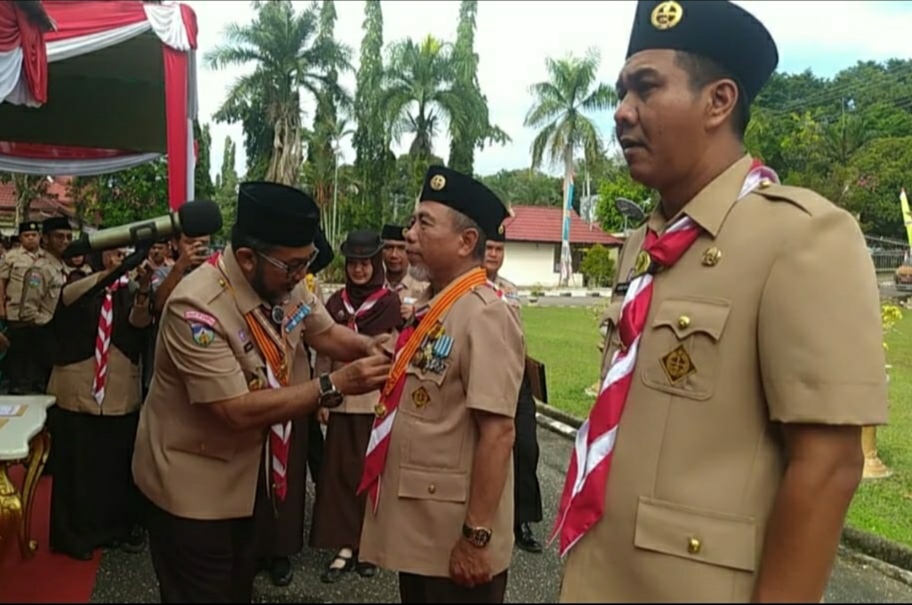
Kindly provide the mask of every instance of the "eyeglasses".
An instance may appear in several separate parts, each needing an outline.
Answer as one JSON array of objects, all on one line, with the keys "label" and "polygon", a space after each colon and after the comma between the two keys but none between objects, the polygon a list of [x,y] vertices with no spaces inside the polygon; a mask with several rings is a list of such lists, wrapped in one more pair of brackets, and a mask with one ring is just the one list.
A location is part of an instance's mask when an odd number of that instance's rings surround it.
[{"label": "eyeglasses", "polygon": [[298,275],[307,270],[316,259],[319,251],[315,250],[311,254],[308,259],[288,264],[263,253],[259,252],[257,254],[272,265],[286,272],[286,277],[290,278],[294,276]]}]

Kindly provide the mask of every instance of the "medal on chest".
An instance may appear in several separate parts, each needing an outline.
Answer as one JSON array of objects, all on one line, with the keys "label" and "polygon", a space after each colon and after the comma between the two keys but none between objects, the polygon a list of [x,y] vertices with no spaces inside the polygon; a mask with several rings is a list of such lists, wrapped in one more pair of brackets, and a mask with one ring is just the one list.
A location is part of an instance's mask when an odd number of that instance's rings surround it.
[{"label": "medal on chest", "polygon": [[446,370],[453,345],[453,340],[451,336],[445,333],[442,323],[438,322],[428,333],[415,355],[414,362],[415,367],[421,370],[438,374],[442,373]]}]

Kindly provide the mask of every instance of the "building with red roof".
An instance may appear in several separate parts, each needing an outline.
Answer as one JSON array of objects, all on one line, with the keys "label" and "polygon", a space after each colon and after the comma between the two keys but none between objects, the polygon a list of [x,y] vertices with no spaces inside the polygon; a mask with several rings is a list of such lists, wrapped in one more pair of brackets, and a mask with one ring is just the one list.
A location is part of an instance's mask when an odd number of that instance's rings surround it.
[{"label": "building with red roof", "polygon": [[[53,180],[48,184],[47,195],[33,201],[30,207],[27,219],[40,221],[47,217],[63,215],[73,219],[75,214],[68,190],[71,177],[49,177]],[[17,198],[16,188],[12,182],[0,183],[0,233],[7,236],[17,233],[17,227],[15,219]]]},{"label": "building with red roof", "polygon": [[[563,223],[563,211],[560,207],[542,206],[512,206],[512,216],[505,220],[505,261],[500,275],[523,288],[540,287],[558,287]],[[598,243],[614,251],[615,256],[623,241],[605,232],[596,223],[588,224],[570,210],[570,241],[573,260],[573,276],[570,287],[580,287],[584,285],[579,269],[585,250]]]}]

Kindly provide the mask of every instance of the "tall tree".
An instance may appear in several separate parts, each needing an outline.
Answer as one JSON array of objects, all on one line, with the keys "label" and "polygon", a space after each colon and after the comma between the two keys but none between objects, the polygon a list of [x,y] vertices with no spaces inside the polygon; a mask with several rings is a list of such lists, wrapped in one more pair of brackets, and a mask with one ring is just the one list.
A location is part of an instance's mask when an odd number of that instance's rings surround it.
[{"label": "tall tree", "polygon": [[222,238],[227,238],[236,218],[237,189],[239,180],[235,167],[236,157],[236,145],[230,136],[227,136],[225,142],[221,170],[216,180],[215,200],[220,208],[223,221]]},{"label": "tall tree", "polygon": [[209,125],[206,124],[201,127],[198,121],[194,121],[194,134],[197,145],[197,159],[194,178],[195,199],[199,199],[212,200],[215,193],[215,188],[212,181],[210,172],[211,168],[210,152],[211,146],[211,137]]},{"label": "tall tree", "polygon": [[394,159],[390,150],[390,139],[387,122],[382,103],[382,88],[384,81],[384,71],[382,55],[383,45],[383,22],[382,9],[379,0],[368,0],[365,4],[364,36],[361,45],[359,70],[358,68],[354,110],[357,127],[353,140],[353,145],[356,151],[355,170],[360,186],[360,200],[366,211],[364,215],[367,220],[364,225],[378,226],[381,206],[386,196],[386,182],[392,171]]},{"label": "tall tree", "polygon": [[29,175],[16,173],[0,173],[0,183],[12,183],[16,194],[15,219],[16,224],[30,219],[31,204],[35,201],[49,196],[48,190],[50,182],[46,176]]},{"label": "tall tree", "polygon": [[316,6],[312,5],[297,15],[290,0],[273,0],[255,3],[256,16],[253,22],[245,25],[231,24],[225,30],[226,43],[218,46],[205,56],[206,64],[213,69],[220,69],[230,65],[255,65],[252,72],[237,79],[219,113],[241,115],[245,109],[263,112],[273,131],[272,148],[265,179],[292,185],[297,184],[302,160],[301,104],[300,89],[304,90],[317,97],[322,86],[329,85],[327,72],[333,68],[340,69],[348,64],[348,50],[332,40],[318,39],[319,15]]},{"label": "tall tree", "polygon": [[451,141],[450,148],[449,167],[467,174],[472,174],[474,170],[474,155],[476,148],[482,148],[486,142],[506,143],[510,139],[501,129],[489,123],[489,113],[486,99],[481,91],[477,73],[479,58],[474,49],[474,44],[478,4],[477,0],[462,0],[460,7],[460,15],[456,42],[453,50],[454,78],[455,89],[461,92],[471,109],[450,117],[449,128]]}]

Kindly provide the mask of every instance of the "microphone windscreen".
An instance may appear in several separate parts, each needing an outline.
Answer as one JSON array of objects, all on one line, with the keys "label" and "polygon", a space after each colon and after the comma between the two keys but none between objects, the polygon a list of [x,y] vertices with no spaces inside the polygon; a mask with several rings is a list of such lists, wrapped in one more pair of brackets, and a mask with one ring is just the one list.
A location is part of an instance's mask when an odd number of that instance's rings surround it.
[{"label": "microphone windscreen", "polygon": [[214,234],[222,228],[222,217],[220,209],[214,201],[206,200],[198,200],[188,202],[182,205],[178,212],[181,232],[188,237],[199,237]]}]

